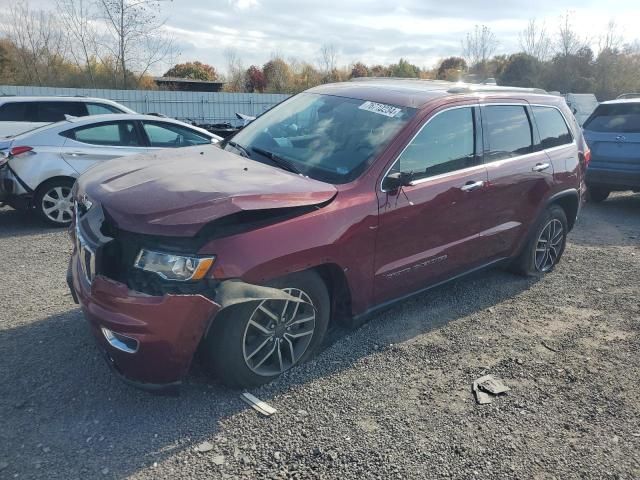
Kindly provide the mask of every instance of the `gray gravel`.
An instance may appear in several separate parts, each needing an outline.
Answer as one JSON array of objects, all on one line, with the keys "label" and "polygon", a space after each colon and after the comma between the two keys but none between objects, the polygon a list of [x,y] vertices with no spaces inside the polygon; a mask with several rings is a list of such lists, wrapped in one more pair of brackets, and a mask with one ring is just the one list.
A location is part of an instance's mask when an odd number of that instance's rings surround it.
[{"label": "gray gravel", "polygon": [[[68,294],[64,277],[70,247],[66,232],[46,229],[18,212],[0,208],[0,478],[168,478],[361,478],[494,478],[553,479],[583,478],[640,479],[640,195],[619,194],[601,205],[587,205],[571,238],[563,261],[554,273],[536,282],[495,270],[478,274],[412,299],[377,317],[359,330],[342,334],[313,361],[291,372],[276,382],[251,392],[278,409],[278,413],[265,419],[238,399],[238,393],[215,384],[196,365],[179,398],[152,396],[121,384],[104,366],[81,315]],[[472,380],[489,373],[501,378],[512,390],[489,405],[475,405],[471,391]]]}]

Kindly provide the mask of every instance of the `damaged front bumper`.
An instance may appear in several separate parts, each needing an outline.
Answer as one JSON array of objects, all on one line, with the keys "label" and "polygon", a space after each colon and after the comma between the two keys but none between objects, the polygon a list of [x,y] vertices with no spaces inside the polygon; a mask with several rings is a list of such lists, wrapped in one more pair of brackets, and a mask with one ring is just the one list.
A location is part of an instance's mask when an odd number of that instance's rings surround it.
[{"label": "damaged front bumper", "polygon": [[80,256],[75,248],[69,263],[67,281],[74,299],[81,307],[107,363],[125,382],[142,389],[153,391],[175,390],[189,370],[192,360],[200,342],[221,310],[241,303],[271,300],[305,303],[302,299],[290,295],[283,290],[250,284],[235,280],[226,280],[219,283],[212,299],[201,295],[187,295],[165,294],[161,296],[153,296],[131,290],[125,285],[100,275],[95,276],[90,283],[80,265]]},{"label": "damaged front bumper", "polygon": [[110,367],[127,381],[138,387],[150,390],[176,387],[189,369],[193,356],[210,321],[221,308],[218,303],[201,295],[174,295],[152,296],[132,291],[125,285],[99,275],[89,284],[81,270],[78,256],[75,251],[70,261],[68,280],[74,299],[79,303],[95,337]]}]

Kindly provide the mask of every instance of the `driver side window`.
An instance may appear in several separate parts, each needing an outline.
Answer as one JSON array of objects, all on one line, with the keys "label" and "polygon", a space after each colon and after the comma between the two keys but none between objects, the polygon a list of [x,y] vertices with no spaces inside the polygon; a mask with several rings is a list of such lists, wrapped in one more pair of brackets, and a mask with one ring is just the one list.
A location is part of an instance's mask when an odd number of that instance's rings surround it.
[{"label": "driver side window", "polygon": [[476,113],[474,107],[463,107],[444,111],[431,118],[418,134],[412,140],[401,154],[393,170],[411,175],[412,181],[454,171],[479,164],[480,160],[476,150],[475,139],[474,117]]}]

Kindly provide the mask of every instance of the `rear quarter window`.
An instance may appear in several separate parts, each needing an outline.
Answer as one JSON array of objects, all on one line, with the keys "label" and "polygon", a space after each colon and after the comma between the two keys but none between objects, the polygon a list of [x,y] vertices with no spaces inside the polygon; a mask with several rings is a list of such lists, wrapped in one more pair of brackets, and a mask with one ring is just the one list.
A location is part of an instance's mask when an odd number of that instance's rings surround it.
[{"label": "rear quarter window", "polygon": [[540,143],[537,149],[546,149],[568,144],[573,143],[573,138],[569,128],[567,125],[563,116],[555,107],[534,106],[532,109],[533,113],[540,137]]},{"label": "rear quarter window", "polygon": [[640,103],[623,103],[619,104],[605,104],[599,105],[591,116],[584,124],[584,129],[597,132],[626,133],[640,133]]}]

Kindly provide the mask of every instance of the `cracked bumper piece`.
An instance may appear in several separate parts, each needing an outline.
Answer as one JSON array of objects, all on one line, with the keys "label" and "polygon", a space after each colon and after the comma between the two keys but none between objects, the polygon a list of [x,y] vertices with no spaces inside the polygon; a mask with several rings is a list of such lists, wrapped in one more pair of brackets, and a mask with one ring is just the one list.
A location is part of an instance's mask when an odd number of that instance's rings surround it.
[{"label": "cracked bumper piece", "polygon": [[151,296],[131,291],[125,285],[102,276],[96,276],[90,285],[80,268],[76,253],[71,257],[68,281],[73,295],[80,305],[100,348],[104,351],[109,366],[128,382],[151,391],[165,387],[174,388],[188,371],[194,354],[211,318],[221,309],[220,305],[202,295],[177,295]]}]

